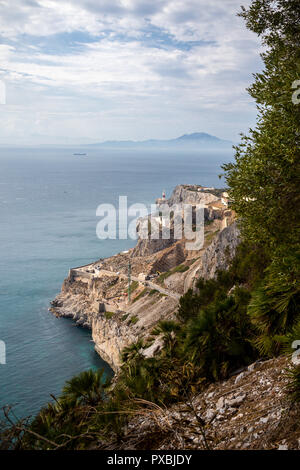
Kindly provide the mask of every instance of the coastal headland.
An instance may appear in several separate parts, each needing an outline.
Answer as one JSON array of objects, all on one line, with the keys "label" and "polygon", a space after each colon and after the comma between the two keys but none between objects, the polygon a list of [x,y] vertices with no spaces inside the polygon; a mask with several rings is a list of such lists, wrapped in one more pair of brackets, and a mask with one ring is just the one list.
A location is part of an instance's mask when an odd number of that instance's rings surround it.
[{"label": "coastal headland", "polygon": [[[172,236],[168,239],[153,239],[138,238],[136,246],[132,249],[105,259],[101,259],[84,266],[72,268],[63,283],[61,291],[52,302],[51,310],[56,316],[70,318],[79,326],[91,329],[96,352],[117,372],[121,364],[121,353],[124,348],[142,338],[145,346],[142,352],[147,357],[151,357],[161,350],[162,343],[159,337],[153,342],[150,333],[159,321],[173,319],[181,296],[189,289],[195,287],[195,281],[200,277],[207,279],[214,278],[219,269],[226,269],[234,255],[239,241],[239,233],[235,220],[235,214],[230,208],[230,202],[225,189],[205,188],[199,185],[177,185],[169,199],[160,199],[156,201],[158,209],[164,204],[171,206],[175,204],[200,204],[204,206],[204,246],[199,250],[192,251],[186,249],[185,238],[176,241]],[[128,280],[128,271],[130,265],[130,280]]]}]

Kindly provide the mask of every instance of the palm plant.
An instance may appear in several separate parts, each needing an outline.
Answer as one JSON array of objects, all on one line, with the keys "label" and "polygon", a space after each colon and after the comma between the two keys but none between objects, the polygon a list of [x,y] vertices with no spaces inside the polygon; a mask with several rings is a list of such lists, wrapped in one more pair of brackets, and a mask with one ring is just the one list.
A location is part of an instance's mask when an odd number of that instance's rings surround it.
[{"label": "palm plant", "polygon": [[287,390],[290,394],[291,399],[299,403],[300,401],[300,365],[296,365],[291,371],[289,371],[288,375],[290,379],[290,381],[287,386]]},{"label": "palm plant", "polygon": [[144,345],[142,340],[141,339],[136,342],[131,344],[123,349],[122,353],[121,354],[122,362],[127,363],[131,361],[135,360],[141,357],[141,352],[140,352]]},{"label": "palm plant", "polygon": [[281,259],[276,259],[269,267],[266,271],[266,277],[262,285],[254,291],[248,309],[252,322],[255,326],[259,334],[255,342],[260,353],[267,356],[273,356],[277,354],[281,351],[284,336],[290,333],[299,320],[300,286],[299,280],[300,276],[299,269],[299,256],[293,254]]},{"label": "palm plant", "polygon": [[103,400],[104,393],[104,389],[107,384],[104,378],[104,370],[96,370],[98,371],[89,370],[81,372],[80,374],[67,381],[62,391],[62,394],[59,399],[59,403],[61,406],[76,405],[88,405],[92,406]]},{"label": "palm plant", "polygon": [[230,297],[223,301],[214,302],[200,312],[198,316],[190,322],[187,328],[187,334],[184,343],[185,359],[197,364],[202,372],[203,376],[211,380],[216,380],[226,377],[229,371],[242,365],[250,362],[253,357],[253,351],[248,340],[251,335],[251,329],[245,312],[248,299],[247,295],[241,294],[237,288],[234,297]]},{"label": "palm plant", "polygon": [[157,335],[155,336],[161,335],[163,339],[165,348],[164,347],[164,352],[171,353],[177,342],[176,334],[181,330],[181,329],[180,325],[176,322],[171,320],[161,320],[155,327],[152,332],[152,335]]}]

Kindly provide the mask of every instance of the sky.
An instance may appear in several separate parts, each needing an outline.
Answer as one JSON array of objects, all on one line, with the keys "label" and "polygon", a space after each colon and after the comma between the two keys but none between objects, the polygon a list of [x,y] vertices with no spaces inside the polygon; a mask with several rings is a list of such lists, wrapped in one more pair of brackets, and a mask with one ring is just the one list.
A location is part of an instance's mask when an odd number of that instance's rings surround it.
[{"label": "sky", "polygon": [[261,70],[262,64],[260,57],[261,46],[257,37],[245,28],[244,21],[236,16],[241,4],[248,6],[251,0],[12,0],[0,0],[0,144],[73,144],[99,142],[107,140],[141,140],[153,138],[164,139],[174,138],[186,133],[205,132],[237,142],[239,134],[255,124],[256,108],[246,89],[253,81],[252,74]]}]

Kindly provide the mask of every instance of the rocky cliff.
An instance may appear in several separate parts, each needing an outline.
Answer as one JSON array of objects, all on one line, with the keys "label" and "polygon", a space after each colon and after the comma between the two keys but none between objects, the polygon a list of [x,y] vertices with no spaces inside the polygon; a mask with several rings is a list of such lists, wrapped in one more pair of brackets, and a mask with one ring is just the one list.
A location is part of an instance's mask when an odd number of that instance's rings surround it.
[{"label": "rocky cliff", "polygon": [[52,311],[56,316],[69,318],[75,321],[77,325],[91,329],[96,351],[110,364],[112,368],[116,371],[120,365],[120,352],[127,346],[136,341],[141,337],[146,338],[159,320],[163,318],[172,317],[178,303],[177,299],[145,286],[145,282],[136,280],[135,275],[132,285],[132,301],[128,302],[126,295],[127,283],[126,275],[112,273],[104,271],[99,273],[86,272],[80,268],[76,270],[71,270],[68,277],[64,282],[60,293],[52,303]]},{"label": "rocky cliff", "polygon": [[[133,281],[135,289],[132,293],[132,301],[128,302],[123,294],[126,293],[127,282],[125,278],[104,273],[99,277],[91,275],[90,279],[82,278],[79,271],[72,279],[68,277],[64,282],[61,292],[52,303],[52,310],[57,316],[69,318],[75,321],[77,325],[88,328],[92,330],[92,337],[95,344],[95,349],[104,360],[109,363],[116,372],[121,364],[121,353],[123,349],[141,338],[145,339],[145,351],[151,344],[146,344],[152,330],[159,320],[163,319],[172,318],[177,307],[178,299],[146,286],[144,282]],[[102,295],[106,294],[106,298]]]},{"label": "rocky cliff", "polygon": [[[218,197],[210,193],[198,192],[195,187],[177,186],[170,199],[170,203],[207,203],[206,209],[216,211],[205,227],[205,244],[201,250],[190,252],[185,249],[185,240],[163,240],[139,239],[135,248],[107,259],[97,261],[89,265],[71,269],[63,284],[61,292],[52,303],[52,311],[58,316],[70,318],[75,321],[77,325],[91,329],[96,351],[117,371],[121,363],[121,353],[124,348],[140,339],[144,341],[143,354],[148,355],[154,353],[151,331],[160,320],[174,317],[180,297],[189,287],[193,287],[194,280],[199,277],[212,278],[219,269],[225,269],[234,255],[239,239],[239,233],[235,224],[225,227],[224,222],[228,217],[222,206]],[[132,281],[130,291],[131,299],[128,301],[128,280],[127,276],[128,262],[131,266]],[[210,207],[212,201],[217,206]]]},{"label": "rocky cliff", "polygon": [[235,255],[237,247],[240,241],[240,232],[235,221],[230,226],[226,227],[212,240],[211,244],[207,247],[203,253],[198,271],[196,271],[197,277],[201,277],[205,279],[209,279],[214,278],[219,270],[227,270],[231,261]]},{"label": "rocky cliff", "polygon": [[192,185],[178,185],[174,189],[170,198],[166,201],[169,206],[177,204],[207,204],[219,201],[219,196],[214,194],[214,189],[204,191],[201,186]]}]

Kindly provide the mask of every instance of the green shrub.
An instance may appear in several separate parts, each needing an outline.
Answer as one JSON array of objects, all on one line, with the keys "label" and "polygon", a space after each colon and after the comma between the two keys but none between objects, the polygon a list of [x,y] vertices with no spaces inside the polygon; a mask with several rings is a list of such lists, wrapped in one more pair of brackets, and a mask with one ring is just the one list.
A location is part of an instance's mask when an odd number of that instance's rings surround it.
[{"label": "green shrub", "polygon": [[121,354],[122,362],[126,362],[131,361],[135,359],[140,356],[140,350],[144,347],[143,340],[138,340],[137,342],[133,343],[128,346],[124,348]]},{"label": "green shrub", "polygon": [[189,266],[185,265],[179,265],[174,268],[173,268],[171,272],[172,274],[177,273],[183,273],[187,271],[188,269],[189,271]]},{"label": "green shrub", "polygon": [[300,319],[299,305],[300,301],[300,290],[299,257],[296,255],[291,255],[284,258],[274,260],[266,271],[266,276],[260,287],[253,292],[252,298],[248,308],[248,312],[251,318],[252,323],[255,325],[258,335],[255,340],[255,344],[262,355],[271,357],[278,354],[282,351],[283,337],[290,334]]},{"label": "green shrub", "polygon": [[[95,416],[103,409],[107,400],[106,395],[106,391],[111,382],[104,378],[103,370],[94,371],[90,370],[83,372],[66,382],[60,397],[42,409],[32,422],[30,426],[31,433],[25,433],[19,445],[21,449],[40,450],[54,449],[59,446],[63,449],[84,449],[89,448],[91,442],[100,437],[99,432],[92,429]],[[104,434],[102,427],[102,437]]]},{"label": "green shrub", "polygon": [[171,271],[166,271],[168,272],[165,272],[159,275],[158,279],[157,277],[157,282],[161,284],[163,284],[164,280],[169,277],[172,273]]},{"label": "green shrub", "polygon": [[299,318],[295,324],[292,328],[287,334],[283,335],[278,335],[276,336],[276,340],[280,343],[282,347],[282,351],[286,354],[291,354],[295,352],[295,346],[294,348],[295,342],[296,342],[300,341],[300,316]]},{"label": "green shrub", "polygon": [[182,322],[186,322],[190,319],[195,317],[198,314],[201,307],[201,301],[200,296],[194,294],[193,290],[191,289],[190,289],[180,298],[179,303],[179,307],[177,312],[177,316]]},{"label": "green shrub", "polygon": [[300,365],[296,365],[292,370],[288,372],[288,376],[290,380],[290,381],[287,386],[287,390],[290,395],[291,400],[300,403]]},{"label": "green shrub", "polygon": [[250,296],[247,291],[237,288],[232,296],[222,301],[218,300],[201,309],[197,316],[189,321],[186,327],[186,336],[184,342],[184,353],[186,357],[199,366],[202,377],[212,380],[216,380],[227,377],[229,372],[251,362],[255,357],[255,353],[249,341],[253,334],[249,319],[246,314],[247,305],[249,301]]},{"label": "green shrub", "polygon": [[139,284],[139,282],[137,281],[132,281],[130,285],[130,289],[129,287],[130,293],[134,292],[134,290],[136,290]]},{"label": "green shrub", "polygon": [[153,296],[153,295],[157,294],[158,291],[155,289],[151,289],[149,293],[149,296]]},{"label": "green shrub", "polygon": [[227,299],[228,292],[232,287],[244,284],[250,291],[263,277],[268,261],[263,249],[253,244],[251,245],[242,242],[238,247],[234,258],[228,270],[218,272],[216,279],[205,280],[201,278],[196,283],[197,292],[189,291],[181,297],[177,316],[181,321],[185,322],[194,317],[199,313],[200,309],[205,307],[211,303]]},{"label": "green shrub", "polygon": [[114,312],[106,311],[104,314],[105,318],[109,320],[110,319],[114,316],[115,313]]},{"label": "green shrub", "polygon": [[175,267],[173,269],[163,273],[157,278],[157,280],[159,283],[163,283],[165,279],[166,279],[173,274],[178,273],[183,273],[189,270],[189,266],[185,265],[182,264]]},{"label": "green shrub", "polygon": [[137,315],[133,315],[129,320],[130,325],[131,324],[135,324],[137,323],[139,319]]},{"label": "green shrub", "polygon": [[143,297],[145,296],[148,291],[148,289],[146,288],[144,289],[142,290],[144,291],[142,291],[134,298],[132,302],[133,302],[133,303],[137,301]]},{"label": "green shrub", "polygon": [[134,399],[138,398],[156,403],[162,406],[183,399],[184,393],[188,393],[191,389],[195,390],[201,386],[203,381],[199,375],[199,370],[196,365],[191,364],[190,362],[182,361],[177,358],[162,355],[154,358],[145,359],[143,358],[138,358],[130,362],[123,365],[119,375],[119,379],[113,393],[120,397],[123,396]]},{"label": "green shrub", "polygon": [[97,403],[102,400],[103,396],[104,370],[96,370],[98,371],[90,370],[84,371],[79,374],[66,382],[63,388],[59,401],[62,404],[69,404],[73,405],[78,404],[88,404],[93,405]]}]

